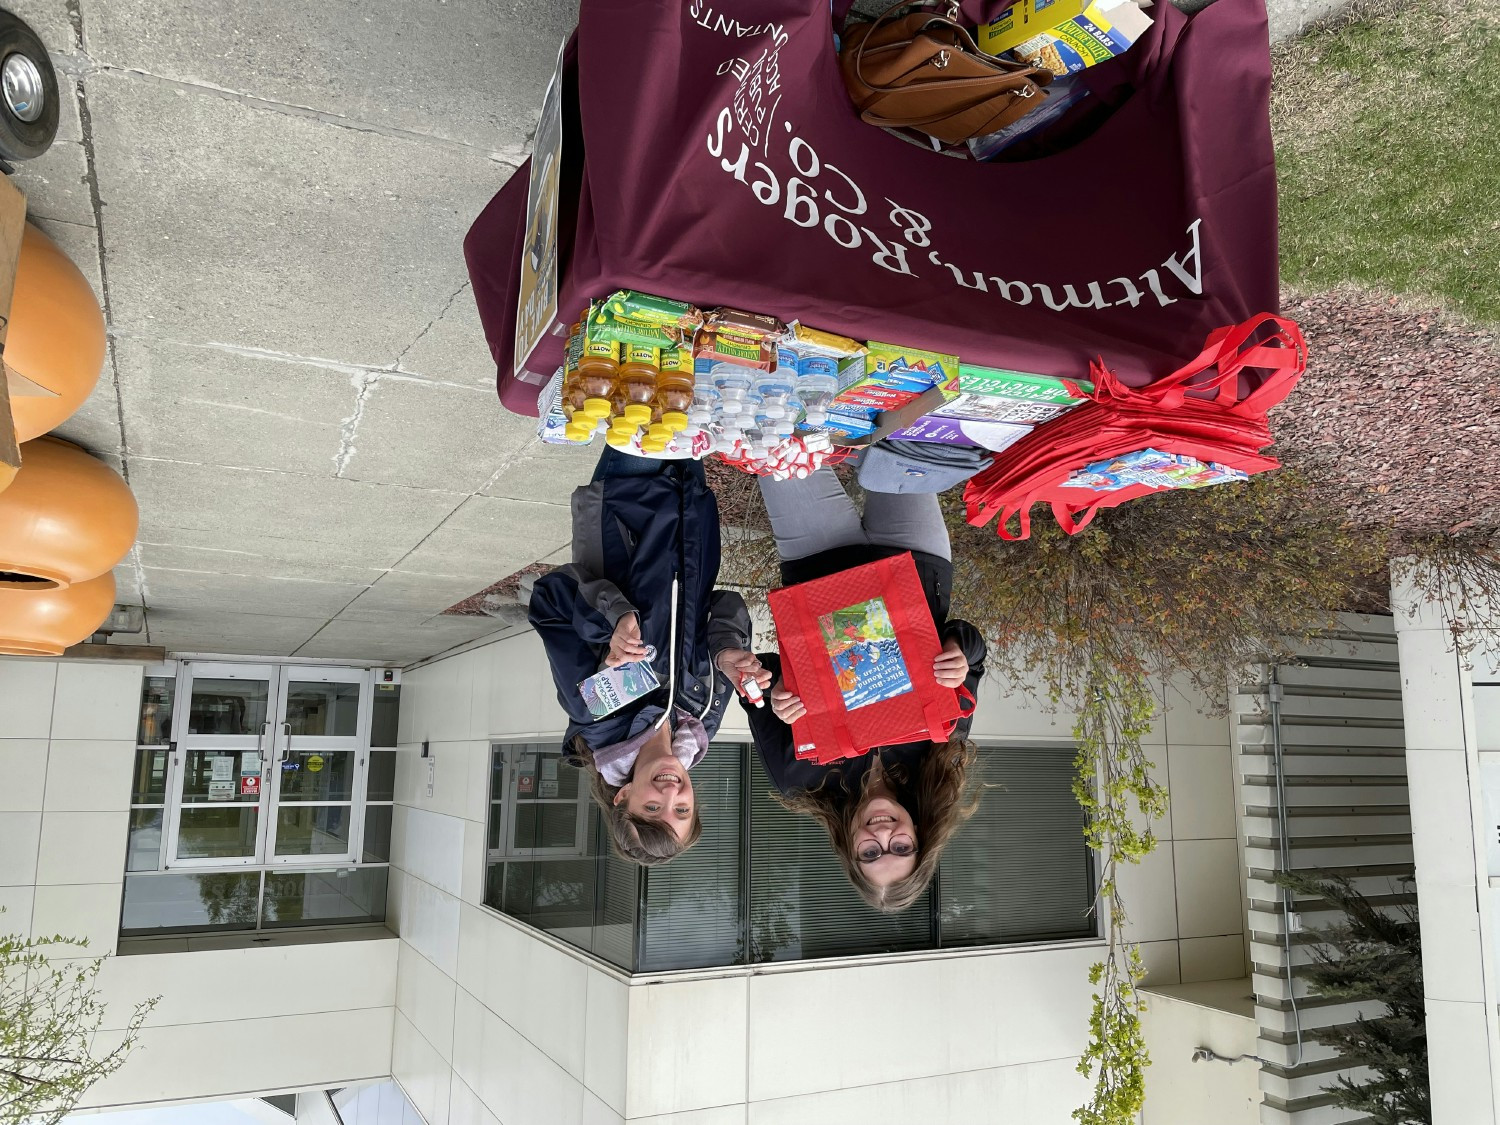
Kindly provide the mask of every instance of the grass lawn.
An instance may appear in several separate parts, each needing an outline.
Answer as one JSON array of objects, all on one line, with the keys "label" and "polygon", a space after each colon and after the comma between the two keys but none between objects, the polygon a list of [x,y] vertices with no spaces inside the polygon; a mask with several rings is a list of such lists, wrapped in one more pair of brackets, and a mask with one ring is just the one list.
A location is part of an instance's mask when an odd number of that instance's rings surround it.
[{"label": "grass lawn", "polygon": [[1363,5],[1360,19],[1335,28],[1317,30],[1277,50],[1273,113],[1280,182],[1282,272],[1287,282],[1303,290],[1319,290],[1350,282],[1377,289],[1442,299],[1457,311],[1481,322],[1500,323],[1500,0],[1374,0]]}]

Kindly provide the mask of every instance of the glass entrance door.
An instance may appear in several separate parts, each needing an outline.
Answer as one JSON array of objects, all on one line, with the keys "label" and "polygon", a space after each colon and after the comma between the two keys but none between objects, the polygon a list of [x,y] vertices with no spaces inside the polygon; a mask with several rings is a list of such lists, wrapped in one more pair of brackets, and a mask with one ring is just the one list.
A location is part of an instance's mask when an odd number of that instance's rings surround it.
[{"label": "glass entrance door", "polygon": [[225,866],[260,862],[267,822],[264,813],[266,760],[272,749],[271,723],[277,709],[278,681],[274,665],[190,663],[181,666],[178,700],[186,699],[189,706],[179,707],[174,721],[175,773],[173,812],[168,831],[167,861],[170,866]]},{"label": "glass entrance door", "polygon": [[279,685],[281,707],[275,732],[276,746],[270,779],[274,812],[266,862],[287,863],[354,859],[356,796],[361,790],[370,732],[370,674],[364,669],[282,666]]},{"label": "glass entrance door", "polygon": [[204,867],[355,862],[360,794],[367,762],[371,712],[370,671],[363,669],[196,662],[184,662],[179,669],[178,699],[189,700],[174,717],[175,776],[166,855],[167,867]]}]

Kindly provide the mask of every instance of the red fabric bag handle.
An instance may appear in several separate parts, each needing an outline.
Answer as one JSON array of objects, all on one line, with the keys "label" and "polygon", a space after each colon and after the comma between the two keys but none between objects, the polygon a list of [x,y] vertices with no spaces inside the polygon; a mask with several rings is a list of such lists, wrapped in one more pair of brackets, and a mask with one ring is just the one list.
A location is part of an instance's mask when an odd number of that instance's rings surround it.
[{"label": "red fabric bag handle", "polygon": [[[832,761],[855,753],[855,741],[847,723],[847,714],[842,695],[827,669],[827,661],[815,662],[809,658],[808,665],[818,670],[812,677],[817,696],[814,701],[832,729],[836,748],[840,753],[831,757],[826,756],[828,748],[817,745],[817,740],[813,739],[816,761]],[[806,593],[793,587],[792,599],[799,622],[801,637],[805,639],[821,636],[816,617],[809,608]],[[798,684],[796,693],[808,704],[808,696]],[[808,705],[808,720],[812,717],[813,707]],[[795,753],[795,727],[794,723],[794,757]]]},{"label": "red fabric bag handle", "polygon": [[[1095,385],[1095,400],[1102,402],[1107,398],[1150,402],[1162,409],[1177,409],[1190,393],[1217,392],[1213,401],[1227,411],[1241,414],[1262,413],[1285,398],[1305,370],[1307,357],[1306,344],[1297,323],[1270,313],[1260,313],[1238,324],[1222,327],[1210,333],[1198,355],[1175,371],[1143,388],[1128,388],[1098,359],[1091,363],[1090,372]],[[1238,391],[1240,377],[1246,368],[1267,370],[1270,374],[1258,389],[1241,398]],[[1271,334],[1253,344],[1248,341],[1269,329]],[[1208,379],[1199,378],[1212,371]]]}]

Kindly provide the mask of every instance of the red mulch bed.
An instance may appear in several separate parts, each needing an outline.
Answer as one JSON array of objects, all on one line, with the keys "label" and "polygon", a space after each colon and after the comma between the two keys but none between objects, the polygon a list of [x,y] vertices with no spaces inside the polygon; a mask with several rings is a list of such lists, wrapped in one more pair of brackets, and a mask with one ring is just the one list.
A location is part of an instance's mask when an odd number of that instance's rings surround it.
[{"label": "red mulch bed", "polygon": [[1304,473],[1359,525],[1393,525],[1401,532],[1417,536],[1458,531],[1490,532],[1500,528],[1500,340],[1494,330],[1467,324],[1436,309],[1366,292],[1341,291],[1311,296],[1285,294],[1284,313],[1300,323],[1309,347],[1309,369],[1287,400],[1270,414],[1277,442],[1270,452]]}]

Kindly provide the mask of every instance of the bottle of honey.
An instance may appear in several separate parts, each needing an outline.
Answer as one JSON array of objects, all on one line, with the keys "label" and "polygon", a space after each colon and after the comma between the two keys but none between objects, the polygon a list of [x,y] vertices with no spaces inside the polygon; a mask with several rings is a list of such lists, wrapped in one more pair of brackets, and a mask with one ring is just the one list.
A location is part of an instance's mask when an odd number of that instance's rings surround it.
[{"label": "bottle of honey", "polygon": [[651,423],[655,412],[661,353],[660,348],[630,344],[625,347],[619,369],[618,394],[625,404],[618,414],[633,425],[647,425]]},{"label": "bottle of honey", "polygon": [[586,397],[582,409],[586,415],[595,418],[608,418],[611,412],[611,398],[615,392],[619,376],[620,344],[614,341],[592,340],[584,335],[581,355],[578,367],[578,381]]}]

